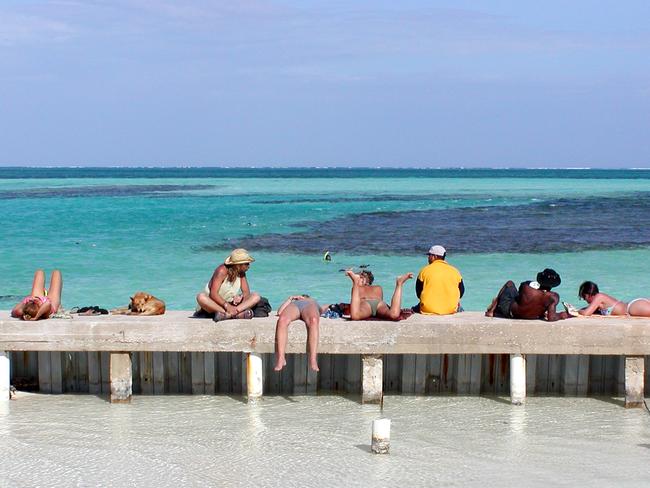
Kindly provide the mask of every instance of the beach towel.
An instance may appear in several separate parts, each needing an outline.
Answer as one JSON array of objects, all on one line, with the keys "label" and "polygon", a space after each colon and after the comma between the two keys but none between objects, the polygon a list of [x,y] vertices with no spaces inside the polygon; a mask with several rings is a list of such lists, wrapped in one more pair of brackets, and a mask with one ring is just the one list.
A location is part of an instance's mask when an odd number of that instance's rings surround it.
[{"label": "beach towel", "polygon": [[[408,319],[414,312],[409,308],[402,309],[399,318],[393,321],[400,321]],[[391,322],[391,320],[386,319],[378,317],[369,317],[363,321],[378,321]],[[349,314],[342,317],[348,320],[350,320]]]}]

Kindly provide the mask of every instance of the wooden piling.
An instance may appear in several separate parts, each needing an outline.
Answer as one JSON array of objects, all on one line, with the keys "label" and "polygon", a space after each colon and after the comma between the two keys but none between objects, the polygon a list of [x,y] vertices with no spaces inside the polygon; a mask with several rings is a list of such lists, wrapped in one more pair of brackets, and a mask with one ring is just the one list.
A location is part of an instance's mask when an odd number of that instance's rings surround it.
[{"label": "wooden piling", "polygon": [[51,357],[50,352],[44,351],[38,351],[38,367],[39,389],[39,393],[52,393],[51,374]]}]

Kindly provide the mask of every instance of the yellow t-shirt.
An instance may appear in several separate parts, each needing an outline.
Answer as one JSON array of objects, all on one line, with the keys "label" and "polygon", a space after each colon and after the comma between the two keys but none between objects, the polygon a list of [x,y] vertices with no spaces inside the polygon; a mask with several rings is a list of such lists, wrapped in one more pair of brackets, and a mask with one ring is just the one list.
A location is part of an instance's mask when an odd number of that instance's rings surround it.
[{"label": "yellow t-shirt", "polygon": [[417,279],[423,282],[423,288],[420,297],[420,312],[424,314],[434,314],[441,315],[452,314],[456,312],[460,298],[459,284],[462,280],[462,276],[457,269],[441,259],[437,259],[430,264],[421,269]]}]

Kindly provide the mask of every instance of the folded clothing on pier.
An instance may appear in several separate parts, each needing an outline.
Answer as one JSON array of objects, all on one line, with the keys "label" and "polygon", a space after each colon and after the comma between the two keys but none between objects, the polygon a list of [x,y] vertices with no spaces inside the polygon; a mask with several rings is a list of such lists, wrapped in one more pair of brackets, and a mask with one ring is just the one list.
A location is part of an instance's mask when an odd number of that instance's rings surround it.
[{"label": "folded clothing on pier", "polygon": [[72,313],[76,313],[80,315],[105,315],[109,313],[107,309],[101,308],[96,305],[92,305],[94,306],[74,307],[68,312]]}]

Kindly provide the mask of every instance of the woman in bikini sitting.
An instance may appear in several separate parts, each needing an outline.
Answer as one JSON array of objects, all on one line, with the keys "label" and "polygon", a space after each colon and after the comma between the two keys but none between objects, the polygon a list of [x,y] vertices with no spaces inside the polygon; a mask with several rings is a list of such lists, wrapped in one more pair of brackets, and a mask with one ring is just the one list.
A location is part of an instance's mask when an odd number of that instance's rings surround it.
[{"label": "woman in bikini sitting", "polygon": [[212,317],[215,322],[230,319],[253,319],[253,313],[252,309],[260,300],[259,294],[250,292],[246,274],[254,260],[245,249],[234,249],[224,262],[215,269],[203,292],[199,293],[196,298],[198,306],[194,316],[199,317]]},{"label": "woman in bikini sitting", "polygon": [[13,308],[11,313],[12,317],[32,321],[49,318],[57,312],[60,306],[61,301],[62,283],[62,276],[60,270],[54,270],[51,275],[49,289],[45,291],[45,275],[44,271],[39,269],[35,273],[30,295],[26,297]]},{"label": "woman in bikini sitting", "polygon": [[309,367],[314,371],[319,371],[317,360],[317,349],[319,337],[319,326],[320,314],[328,308],[328,305],[320,306],[316,300],[307,295],[295,295],[289,297],[280,307],[277,312],[278,318],[276,326],[275,346],[276,362],[274,368],[275,371],[280,371],[286,364],[285,354],[288,337],[288,327],[290,323],[296,320],[302,320],[305,324],[307,328],[307,346],[309,357]]},{"label": "woman in bikini sitting", "polygon": [[620,301],[615,298],[600,292],[596,283],[590,281],[586,281],[580,285],[579,292],[579,297],[585,300],[589,305],[585,308],[578,311],[579,315],[589,316],[595,313],[607,316],[611,315],[616,316],[621,316],[625,315],[643,317],[650,317],[650,299],[646,298],[637,298],[629,302]]},{"label": "woman in bikini sitting", "polygon": [[405,282],[413,277],[413,273],[408,273],[398,277],[390,305],[383,300],[383,289],[379,286],[373,286],[374,276],[370,271],[365,270],[358,274],[356,274],[350,269],[345,273],[352,280],[352,284],[350,308],[350,316],[351,320],[363,320],[374,317],[386,320],[397,321],[401,314],[401,307],[402,289]]}]

